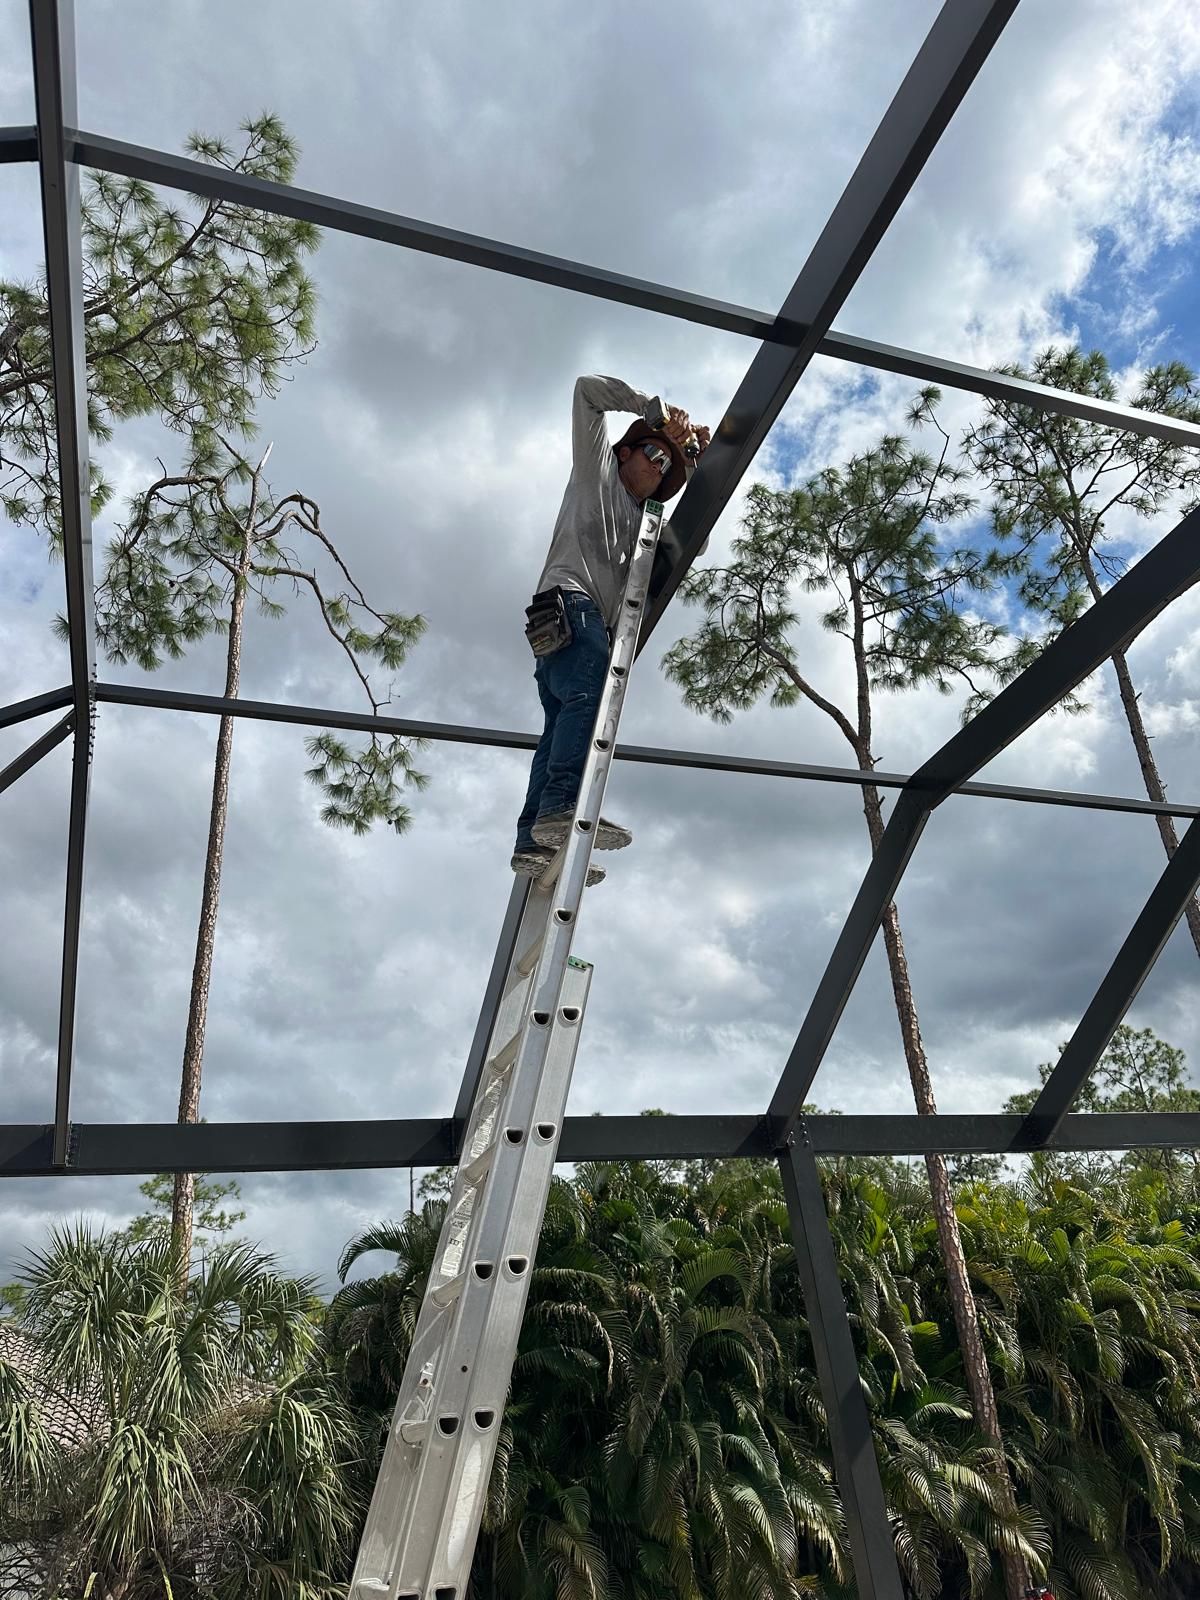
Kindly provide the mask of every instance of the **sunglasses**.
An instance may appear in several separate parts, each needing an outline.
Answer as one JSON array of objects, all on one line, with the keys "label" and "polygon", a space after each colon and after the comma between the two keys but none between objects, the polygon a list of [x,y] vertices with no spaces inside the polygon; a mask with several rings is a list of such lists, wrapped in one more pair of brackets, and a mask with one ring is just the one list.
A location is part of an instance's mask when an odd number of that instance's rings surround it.
[{"label": "sunglasses", "polygon": [[665,476],[672,464],[671,454],[660,445],[650,442],[642,446],[643,453],[651,462],[659,467],[660,476]]}]

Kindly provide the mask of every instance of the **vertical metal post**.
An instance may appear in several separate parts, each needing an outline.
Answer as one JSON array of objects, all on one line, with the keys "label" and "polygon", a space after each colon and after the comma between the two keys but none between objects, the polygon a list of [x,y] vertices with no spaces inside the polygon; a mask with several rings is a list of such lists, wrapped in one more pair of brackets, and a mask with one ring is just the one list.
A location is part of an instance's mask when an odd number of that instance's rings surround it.
[{"label": "vertical metal post", "polygon": [[802,1133],[793,1135],[778,1157],[789,1214],[805,1307],[830,1436],[836,1480],[844,1508],[859,1600],[905,1600],[847,1313],[815,1157]]},{"label": "vertical metal post", "polygon": [[87,390],[83,305],[82,240],[79,172],[67,149],[77,126],[73,0],[30,0],[31,33],[57,443],[74,719],[74,759],[70,803],[53,1156],[54,1165],[65,1166],[68,1156],[70,1085],[74,1043],[85,836],[94,724],[95,645],[88,449]]}]

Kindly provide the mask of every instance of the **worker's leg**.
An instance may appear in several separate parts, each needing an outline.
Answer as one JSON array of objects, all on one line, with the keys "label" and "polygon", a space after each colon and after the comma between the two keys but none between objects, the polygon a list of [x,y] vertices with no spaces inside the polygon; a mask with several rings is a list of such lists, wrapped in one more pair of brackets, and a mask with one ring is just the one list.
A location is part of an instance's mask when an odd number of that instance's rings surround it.
[{"label": "worker's leg", "polygon": [[525,803],[518,821],[515,850],[517,854],[537,850],[530,830],[537,816],[547,777],[554,731],[561,704],[546,682],[546,658],[537,663],[535,677],[544,714],[544,728],[533,758]]},{"label": "worker's leg", "polygon": [[545,780],[537,808],[538,817],[571,810],[575,804],[608,665],[609,642],[604,620],[594,601],[581,593],[571,592],[564,596],[574,635],[571,645],[542,660],[543,680],[558,708],[550,733]]}]

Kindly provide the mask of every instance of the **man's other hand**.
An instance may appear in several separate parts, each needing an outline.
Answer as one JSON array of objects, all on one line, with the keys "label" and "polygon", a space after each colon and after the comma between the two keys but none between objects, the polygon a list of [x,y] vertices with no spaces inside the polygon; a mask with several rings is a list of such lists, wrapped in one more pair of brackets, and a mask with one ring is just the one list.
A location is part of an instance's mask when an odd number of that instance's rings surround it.
[{"label": "man's other hand", "polygon": [[693,431],[687,412],[678,406],[666,405],[666,418],[661,431],[682,449]]}]

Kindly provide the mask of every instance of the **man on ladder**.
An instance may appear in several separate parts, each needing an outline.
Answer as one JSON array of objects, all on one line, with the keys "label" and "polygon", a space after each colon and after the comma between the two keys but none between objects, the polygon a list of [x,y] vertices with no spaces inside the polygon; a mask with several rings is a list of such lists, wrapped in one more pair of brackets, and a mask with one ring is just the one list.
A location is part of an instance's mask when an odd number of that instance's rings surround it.
[{"label": "man on ladder", "polygon": [[[664,518],[663,500],[678,491],[709,437],[686,417],[610,378],[581,378],[575,390],[574,468],[528,629],[547,725],[535,759],[512,866],[531,879],[491,1022],[444,1221],[412,1339],[349,1591],[349,1600],[464,1600],[551,1179],[591,977],[590,965],[572,956],[573,935],[594,848],[626,845],[630,835],[603,820],[601,808]],[[605,415],[616,408],[643,414],[613,449],[608,442]]]},{"label": "man on ladder", "polygon": [[[511,864],[515,872],[538,878],[563,842],[569,830],[607,666],[610,646],[643,504],[650,497],[664,504],[680,491],[709,441],[709,429],[692,425],[686,411],[650,397],[611,377],[583,376],[575,384],[572,424],[573,466],[526,629],[537,662],[535,676],[546,722],[533,761]],[[601,818],[595,841],[596,849],[619,849],[632,842],[627,829]],[[640,417],[613,447],[608,438],[607,412],[634,412]],[[604,872],[592,867],[587,883],[601,882]]]}]

